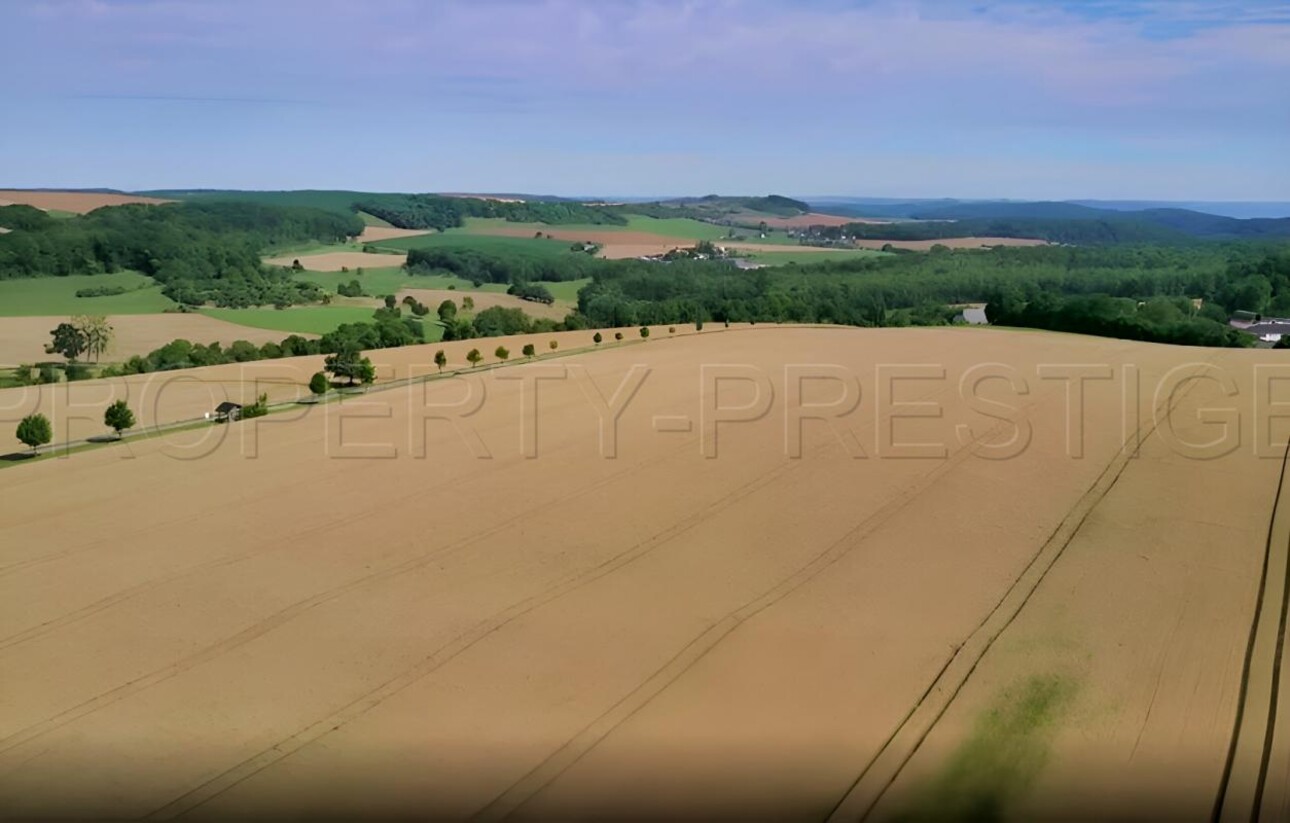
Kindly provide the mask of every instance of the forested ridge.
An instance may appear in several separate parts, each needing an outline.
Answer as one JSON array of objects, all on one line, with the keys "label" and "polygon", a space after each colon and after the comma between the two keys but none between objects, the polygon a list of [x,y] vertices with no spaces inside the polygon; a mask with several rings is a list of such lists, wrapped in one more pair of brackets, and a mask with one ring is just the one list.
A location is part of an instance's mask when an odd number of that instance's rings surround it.
[{"label": "forested ridge", "polygon": [[81,217],[67,219],[35,218],[23,207],[0,208],[0,224],[14,230],[0,235],[0,278],[73,275],[136,270],[161,282],[165,294],[178,302],[191,305],[211,304],[228,307],[313,302],[322,296],[317,286],[293,280],[288,272],[261,264],[261,252],[279,246],[309,242],[339,242],[362,231],[362,223],[356,215],[346,216],[311,208],[224,202],[199,202],[167,205],[125,205],[99,209]]}]

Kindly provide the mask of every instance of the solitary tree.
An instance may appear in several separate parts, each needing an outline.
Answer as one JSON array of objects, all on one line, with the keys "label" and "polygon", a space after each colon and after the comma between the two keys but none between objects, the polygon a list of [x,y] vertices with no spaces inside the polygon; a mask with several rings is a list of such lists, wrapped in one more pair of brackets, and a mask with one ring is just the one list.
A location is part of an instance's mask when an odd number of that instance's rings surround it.
[{"label": "solitary tree", "polygon": [[134,427],[136,420],[125,400],[117,400],[106,408],[104,416],[104,424],[113,429],[119,438],[122,432]]},{"label": "solitary tree", "polygon": [[310,391],[315,395],[322,395],[326,393],[330,387],[330,382],[325,372],[318,372],[313,375],[310,381],[309,386]]},{"label": "solitary tree", "polygon": [[72,323],[61,323],[51,331],[52,342],[45,347],[46,353],[63,355],[70,362],[74,362],[88,348],[88,341],[84,332]]},{"label": "solitary tree", "polygon": [[463,298],[462,305],[463,309],[468,310],[473,310],[475,307],[475,302],[471,296],[466,296]]},{"label": "solitary tree", "polygon": [[508,360],[510,352],[505,346],[499,346],[495,351],[495,356],[500,360],[504,362]]},{"label": "solitary tree", "polygon": [[596,332],[593,337],[594,343],[598,345],[602,342],[603,338],[601,332]]},{"label": "solitary tree", "polygon": [[695,321],[695,327],[696,331],[701,331],[703,328],[703,322],[701,319]]},{"label": "solitary tree", "polygon": [[640,329],[640,335],[642,339],[646,339],[649,337],[650,331],[647,326],[642,326]]},{"label": "solitary tree", "polygon": [[558,341],[553,339],[549,341],[549,348],[553,351],[558,348]]},{"label": "solitary tree", "polygon": [[446,299],[438,306],[437,312],[441,321],[447,323],[455,319],[457,312],[457,306],[452,300]]},{"label": "solitary tree", "polygon": [[23,418],[18,425],[16,432],[17,439],[29,447],[34,454],[39,446],[49,443],[52,438],[52,430],[49,420],[42,414],[36,413]]},{"label": "solitary tree", "polygon": [[536,352],[535,345],[531,343],[525,344],[522,350],[523,355],[530,358],[534,357]]},{"label": "solitary tree", "polygon": [[438,350],[434,356],[434,361],[440,374],[447,363],[446,353],[442,350]]},{"label": "solitary tree", "polygon": [[396,297],[393,295],[385,295],[384,300],[385,307],[388,309],[393,309],[396,305]]},{"label": "solitary tree", "polygon": [[357,380],[365,384],[373,381],[375,375],[374,368],[369,358],[365,357],[357,347],[351,345],[347,345],[337,352],[327,357],[324,364],[325,371],[331,374],[338,379],[343,378],[347,379],[349,385],[353,385]]},{"label": "solitary tree", "polygon": [[466,358],[473,368],[476,366],[482,361],[483,357],[478,349],[471,349],[468,353]]}]

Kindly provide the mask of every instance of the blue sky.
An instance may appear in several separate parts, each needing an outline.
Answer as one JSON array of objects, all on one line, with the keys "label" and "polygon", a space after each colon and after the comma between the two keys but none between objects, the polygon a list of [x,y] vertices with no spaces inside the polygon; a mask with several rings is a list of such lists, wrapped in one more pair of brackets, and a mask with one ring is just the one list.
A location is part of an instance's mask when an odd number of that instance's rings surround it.
[{"label": "blue sky", "polygon": [[1199,200],[1290,200],[1290,2],[1222,2],[1218,0],[1090,0],[1083,2],[757,0],[7,0],[0,5],[0,64],[8,81],[0,91],[0,186],[214,187],[517,192],[614,196],[763,192],[910,197],[1123,198]]}]

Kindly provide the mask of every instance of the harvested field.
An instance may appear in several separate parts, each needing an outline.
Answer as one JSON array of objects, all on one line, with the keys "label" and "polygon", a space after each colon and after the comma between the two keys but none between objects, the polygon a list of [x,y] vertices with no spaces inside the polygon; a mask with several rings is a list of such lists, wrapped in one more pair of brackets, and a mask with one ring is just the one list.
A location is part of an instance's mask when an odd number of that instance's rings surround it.
[{"label": "harvested field", "polygon": [[[636,257],[661,255],[675,249],[692,247],[699,241],[682,237],[668,237],[648,232],[621,230],[562,229],[554,226],[542,229],[544,234],[549,234],[557,240],[572,242],[591,242],[602,246],[598,256],[608,259],[627,259]],[[478,233],[498,236],[531,237],[533,233],[527,228],[515,228],[504,226],[494,226]],[[723,244],[738,246],[754,246],[760,250],[775,247],[762,244]]]},{"label": "harvested field", "polygon": [[361,242],[373,242],[408,237],[414,237],[434,233],[433,230],[403,229],[394,227],[367,225],[358,239]]},{"label": "harvested field", "polygon": [[328,252],[312,254],[286,255],[265,259],[266,265],[290,266],[298,259],[307,271],[328,272],[337,272],[345,268],[352,270],[360,267],[367,268],[382,268],[403,266],[406,262],[406,254],[347,252]]},{"label": "harvested field", "polygon": [[82,214],[101,207],[138,203],[157,204],[171,201],[148,197],[118,194],[64,191],[44,191],[0,190],[0,206],[18,204],[30,205],[40,209],[63,211]]},{"label": "harvested field", "polygon": [[463,291],[443,289],[402,288],[395,296],[401,302],[405,296],[410,296],[431,308],[432,312],[445,300],[452,300],[460,307],[465,296],[473,298],[476,312],[495,306],[520,309],[531,317],[563,320],[573,308],[573,304],[568,301],[557,300],[553,305],[524,300],[516,296],[503,293],[478,291]]},{"label": "harvested field", "polygon": [[[287,335],[280,332],[262,330],[232,323],[195,313],[169,313],[145,315],[110,315],[108,319],[114,330],[114,344],[102,358],[103,362],[113,362],[148,353],[173,340],[182,338],[198,344],[216,342],[226,345],[240,339],[260,345],[266,342],[278,342]],[[64,316],[30,316],[26,317],[0,317],[0,364],[13,365],[61,359],[56,355],[45,354],[44,347],[50,340],[50,331],[68,318]]]},{"label": "harvested field", "polygon": [[[1283,450],[1264,460],[1250,442],[1186,457],[1186,446],[1219,434],[1197,411],[1236,402],[1249,433],[1257,364],[1272,362],[1271,352],[1187,349],[1064,335],[990,330],[757,328],[691,334],[547,361],[532,427],[522,366],[402,388],[226,427],[194,460],[191,431],[0,471],[0,494],[12,506],[0,555],[0,667],[7,673],[0,711],[0,805],[13,815],[248,815],[567,817],[571,815],[812,818],[919,813],[923,804],[1043,817],[1067,811],[1073,791],[1116,812],[1149,798],[1158,816],[1210,816],[1243,689],[1243,654],[1253,621]],[[787,425],[786,365],[822,362],[831,380],[801,383],[801,401],[825,407],[854,376],[862,391],[831,420]],[[649,372],[609,430],[589,398],[608,398],[638,364]],[[755,378],[700,392],[700,364],[743,364],[725,375]],[[1103,363],[1108,374],[1078,384],[1054,378],[1054,365]],[[1011,366],[965,398],[958,387],[989,363]],[[377,353],[410,367],[439,346]],[[1222,370],[1234,395],[1212,380],[1160,382],[1203,373],[1204,364]],[[1082,420],[1067,426],[1071,386],[1083,386]],[[1126,394],[1123,366],[1135,366],[1142,392]],[[452,343],[454,363],[468,345],[491,351],[494,339]],[[1124,432],[1141,435],[1142,456],[1130,458]],[[715,407],[728,408],[740,421],[711,422]],[[938,417],[900,404],[936,402]]]},{"label": "harvested field", "polygon": [[807,228],[811,226],[841,226],[850,223],[884,224],[891,221],[886,221],[818,213],[813,212],[803,215],[799,215],[792,217],[758,217],[754,215],[747,215],[747,225],[755,226],[764,221],[768,227],[781,229],[798,228]]}]

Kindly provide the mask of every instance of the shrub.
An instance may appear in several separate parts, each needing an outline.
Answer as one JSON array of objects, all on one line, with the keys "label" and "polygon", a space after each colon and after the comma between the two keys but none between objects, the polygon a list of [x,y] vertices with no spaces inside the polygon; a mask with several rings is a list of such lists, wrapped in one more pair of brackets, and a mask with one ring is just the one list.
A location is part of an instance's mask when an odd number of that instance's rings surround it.
[{"label": "shrub", "polygon": [[596,332],[593,337],[594,343],[598,345],[602,342],[603,338],[601,332]]},{"label": "shrub", "polygon": [[89,379],[92,376],[89,367],[79,363],[69,363],[64,367],[64,372],[68,381],[76,381]]},{"label": "shrub", "polygon": [[104,423],[115,431],[119,437],[122,431],[135,427],[135,417],[125,400],[117,400],[106,408],[104,415]]},{"label": "shrub", "polygon": [[614,337],[616,341],[621,341],[623,338],[623,334],[620,332],[615,332],[615,333]]},{"label": "shrub", "polygon": [[33,453],[41,445],[49,443],[52,439],[52,428],[48,419],[42,414],[36,413],[23,418],[18,425],[16,431],[17,439],[32,449]]},{"label": "shrub", "polygon": [[642,339],[647,339],[650,334],[650,329],[646,326],[642,326],[640,329],[640,335]]},{"label": "shrub", "polygon": [[558,341],[553,339],[549,341],[549,348],[553,351],[558,348]]},{"label": "shrub", "polygon": [[440,373],[447,363],[446,353],[442,350],[437,350],[434,356],[434,361]]},{"label": "shrub", "polygon": [[536,352],[535,345],[531,343],[523,345],[522,354],[527,357],[531,357],[535,356]]},{"label": "shrub", "polygon": [[482,359],[482,355],[478,349],[471,349],[468,353],[466,358],[472,367],[477,366]]},{"label": "shrub", "polygon": [[676,330],[675,326],[669,326],[668,330],[669,334],[674,334]]},{"label": "shrub", "polygon": [[240,419],[249,419],[268,415],[267,393],[261,393],[256,402],[243,407],[240,413]]},{"label": "shrub", "polygon": [[323,395],[330,389],[330,382],[325,372],[318,372],[313,375],[309,383],[309,388],[312,393],[316,395]]},{"label": "shrub", "polygon": [[495,351],[495,356],[500,360],[504,362],[508,360],[510,352],[505,346],[499,346]]}]

